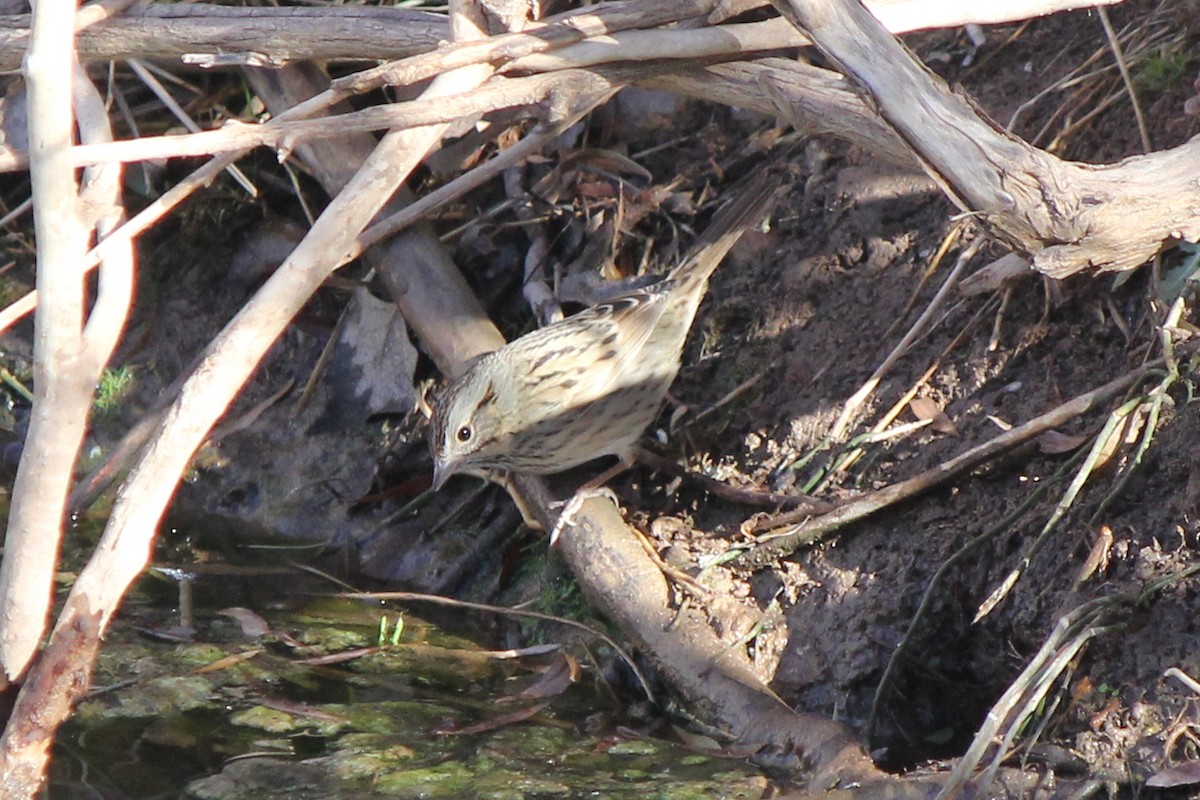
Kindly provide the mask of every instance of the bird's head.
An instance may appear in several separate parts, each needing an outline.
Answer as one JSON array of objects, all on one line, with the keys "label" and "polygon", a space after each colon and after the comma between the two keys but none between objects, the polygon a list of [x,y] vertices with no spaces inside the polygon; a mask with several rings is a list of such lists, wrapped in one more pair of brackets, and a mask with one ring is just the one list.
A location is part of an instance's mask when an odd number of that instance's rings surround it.
[{"label": "bird's head", "polygon": [[479,474],[498,467],[497,458],[502,452],[503,423],[496,378],[489,359],[484,357],[448,387],[437,401],[429,428],[429,444],[434,463],[433,489],[438,490],[450,476],[460,473]]}]

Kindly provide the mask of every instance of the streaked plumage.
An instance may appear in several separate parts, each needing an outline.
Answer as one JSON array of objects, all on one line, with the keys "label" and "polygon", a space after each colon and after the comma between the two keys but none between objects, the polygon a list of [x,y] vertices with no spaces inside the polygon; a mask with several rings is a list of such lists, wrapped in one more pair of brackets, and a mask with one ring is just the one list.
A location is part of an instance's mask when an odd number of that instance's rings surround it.
[{"label": "streaked plumage", "polygon": [[718,214],[691,256],[660,282],[599,305],[525,335],[484,356],[450,386],[439,399],[430,426],[430,445],[435,461],[434,488],[455,473],[485,475],[510,471],[546,474],[560,472],[608,454],[631,462],[637,441],[656,416],[679,367],[682,350],[710,276],[745,230],[763,220],[773,202],[780,182],[756,177]]}]

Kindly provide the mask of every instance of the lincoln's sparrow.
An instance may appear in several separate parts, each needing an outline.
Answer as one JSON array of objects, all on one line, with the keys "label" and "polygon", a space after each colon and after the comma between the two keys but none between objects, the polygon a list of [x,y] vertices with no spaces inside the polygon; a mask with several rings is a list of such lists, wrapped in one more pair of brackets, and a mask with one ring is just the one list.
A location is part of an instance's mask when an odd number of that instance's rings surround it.
[{"label": "lincoln's sparrow", "polygon": [[755,175],[732,202],[720,211],[691,255],[661,281],[533,331],[482,357],[441,395],[430,423],[430,445],[434,458],[434,489],[456,472],[491,477],[509,471],[545,474],[563,471],[600,456],[614,455],[631,464],[638,438],[656,416],[667,391],[680,367],[681,351],[712,272],[746,229],[760,222],[772,204],[780,181]]}]

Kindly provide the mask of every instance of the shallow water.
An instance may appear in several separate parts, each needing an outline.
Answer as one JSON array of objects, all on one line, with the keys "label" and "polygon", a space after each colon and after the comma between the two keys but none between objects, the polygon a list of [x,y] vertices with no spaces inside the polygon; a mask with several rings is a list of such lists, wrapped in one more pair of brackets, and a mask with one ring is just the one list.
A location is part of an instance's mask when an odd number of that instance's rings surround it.
[{"label": "shallow water", "polygon": [[[95,688],[57,739],[48,797],[75,798],[189,798],[193,800],[230,800],[234,798],[761,798],[769,783],[753,769],[689,739],[691,749],[664,740],[674,732],[657,713],[645,714],[645,704],[620,699],[584,664],[576,682],[563,679],[575,662],[562,650],[525,658],[500,658],[393,605],[312,596],[285,609],[261,584],[246,593],[229,589],[199,592],[193,616],[180,622],[173,593],[148,580],[127,604],[104,647],[92,682]],[[254,602],[272,596],[277,602],[240,613],[241,622],[221,614],[220,600]],[[404,618],[402,634],[392,643],[396,619]]]}]

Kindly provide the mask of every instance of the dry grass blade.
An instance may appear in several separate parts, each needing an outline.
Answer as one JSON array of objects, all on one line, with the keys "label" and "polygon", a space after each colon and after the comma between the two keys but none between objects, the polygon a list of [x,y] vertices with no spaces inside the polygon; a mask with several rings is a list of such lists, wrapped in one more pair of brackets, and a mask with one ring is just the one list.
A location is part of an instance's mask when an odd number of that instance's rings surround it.
[{"label": "dry grass blade", "polygon": [[1152,372],[1162,369],[1164,361],[1160,359],[1125,374],[1094,390],[1087,392],[936,467],[913,477],[856,499],[831,512],[798,525],[763,535],[756,546],[742,555],[739,560],[743,565],[764,566],[793,552],[800,547],[818,540],[847,524],[875,513],[882,509],[941,485],[1001,453],[1092,410],[1145,379]]},{"label": "dry grass blade", "polygon": [[[944,361],[962,345],[981,323],[986,313],[996,304],[989,300],[979,308],[911,386],[876,423],[869,432],[876,437],[881,437],[906,408],[910,406],[921,390],[940,369]],[[831,475],[838,472],[844,472],[861,458],[864,452],[858,445],[873,439],[858,437],[848,443],[847,452],[838,459],[836,466],[829,471]]]},{"label": "dry grass blade", "polygon": [[1142,110],[1127,63],[1118,38],[1109,18],[1107,9],[1099,6],[1096,10],[1103,27],[1133,109],[1144,152],[1149,153],[1153,148]]},{"label": "dry grass blade", "polygon": [[968,781],[990,749],[995,748],[987,768],[972,787],[979,796],[986,796],[1002,762],[1011,752],[1013,743],[1048,695],[1049,691],[1087,643],[1094,637],[1122,630],[1124,624],[1107,619],[1118,611],[1143,604],[1167,587],[1187,580],[1200,571],[1200,563],[1150,582],[1139,593],[1116,595],[1086,602],[1061,616],[1038,652],[1018,677],[992,707],[967,752],[958,762],[938,795],[939,800],[959,797]]},{"label": "dry grass blade", "polygon": [[1061,617],[1037,654],[1004,694],[990,709],[970,748],[956,765],[937,797],[942,800],[960,796],[967,782],[990,748],[996,748],[987,770],[977,783],[981,795],[985,795],[1001,762],[1006,756],[1022,725],[1046,696],[1056,681],[1086,643],[1094,637],[1117,629],[1099,624],[1105,614],[1115,607],[1129,602],[1129,598],[1106,598],[1086,603]]},{"label": "dry grass blade", "polygon": [[[1133,24],[1119,32],[1113,31],[1110,23],[1104,26],[1109,46],[1096,49],[1074,70],[1027,102],[1018,111],[1031,107],[1039,100],[1056,91],[1071,90],[1070,95],[1054,106],[1039,130],[1028,139],[1031,143],[1043,146],[1050,152],[1062,152],[1074,136],[1127,96],[1131,99],[1144,151],[1150,153],[1149,138],[1135,88],[1138,82],[1129,71],[1129,66],[1145,59],[1156,59],[1159,52],[1185,47],[1175,26],[1152,20]],[[1108,56],[1115,56],[1115,63],[1099,66]],[[1101,15],[1102,25],[1107,21],[1107,15]],[[1057,124],[1058,130],[1051,135]]]},{"label": "dry grass blade", "polygon": [[972,622],[977,623],[991,612],[1009,593],[1058,524],[1073,506],[1083,488],[1091,477],[1112,433],[1120,426],[1122,420],[1137,409],[1144,400],[1139,397],[1125,403],[1110,414],[1103,429],[1093,440],[1093,444],[1075,476],[1038,535],[1016,565],[978,608]]},{"label": "dry grass blade", "polygon": [[830,430],[828,438],[835,440],[841,437],[850,421],[874,391],[886,374],[905,353],[918,336],[923,333],[936,312],[944,303],[968,264],[982,246],[985,240],[979,237],[961,252],[953,269],[921,315],[913,324],[905,335],[863,385],[846,403],[839,417]]},{"label": "dry grass blade", "polygon": [[943,259],[960,240],[964,232],[966,222],[962,219],[958,219],[951,227],[942,240],[927,266],[922,272],[907,301],[893,322],[880,338],[885,340],[890,338],[894,332],[915,306],[921,292],[940,266]]},{"label": "dry grass blade", "polygon": [[1169,401],[1168,391],[1180,377],[1174,354],[1174,345],[1171,331],[1181,315],[1184,305],[1181,299],[1174,304],[1163,328],[1163,346],[1166,354],[1161,362],[1166,368],[1159,381],[1144,394],[1128,400],[1111,413],[1103,429],[1095,438],[1081,467],[1039,534],[1018,563],[978,609],[972,622],[977,622],[991,612],[1008,594],[1058,524],[1072,507],[1096,468],[1110,456],[1113,440],[1126,429],[1125,423],[1129,418],[1147,411],[1138,446],[1127,464],[1122,465],[1118,482],[1100,503],[1090,520],[1093,524],[1110,505],[1141,463],[1156,434],[1163,404]]}]

